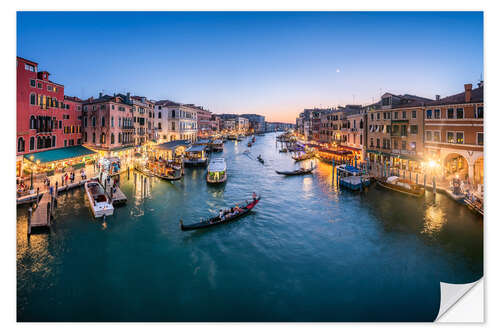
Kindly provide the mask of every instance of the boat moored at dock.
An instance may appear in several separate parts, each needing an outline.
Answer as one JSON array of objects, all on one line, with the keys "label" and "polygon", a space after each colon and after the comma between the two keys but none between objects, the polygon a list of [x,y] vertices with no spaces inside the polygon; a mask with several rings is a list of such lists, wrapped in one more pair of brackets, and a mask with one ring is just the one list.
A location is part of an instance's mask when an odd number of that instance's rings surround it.
[{"label": "boat moored at dock", "polygon": [[224,148],[224,144],[223,140],[219,139],[218,139],[211,141],[211,148],[212,152],[223,152]]},{"label": "boat moored at dock", "polygon": [[94,217],[98,218],[98,217],[114,215],[114,208],[111,200],[101,184],[96,180],[90,180],[85,183],[85,190],[89,200],[91,210],[92,210]]},{"label": "boat moored at dock", "polygon": [[337,173],[337,177],[339,177],[339,185],[343,187],[354,191],[358,191],[369,186],[371,182],[371,178],[360,169],[356,167],[349,165],[345,165],[336,166]]},{"label": "boat moored at dock", "polygon": [[185,150],[184,165],[187,167],[193,167],[206,166],[207,162],[206,152],[205,151],[205,147],[201,145],[194,145]]},{"label": "boat moored at dock", "polygon": [[217,184],[224,183],[227,179],[227,166],[226,162],[224,158],[212,158],[209,163],[208,166],[207,174],[206,179],[208,183],[213,184]]},{"label": "boat moored at dock", "polygon": [[417,184],[409,180],[405,179],[395,176],[390,176],[390,177],[378,179],[376,184],[381,187],[405,194],[417,197],[423,196],[425,192],[423,186]]}]

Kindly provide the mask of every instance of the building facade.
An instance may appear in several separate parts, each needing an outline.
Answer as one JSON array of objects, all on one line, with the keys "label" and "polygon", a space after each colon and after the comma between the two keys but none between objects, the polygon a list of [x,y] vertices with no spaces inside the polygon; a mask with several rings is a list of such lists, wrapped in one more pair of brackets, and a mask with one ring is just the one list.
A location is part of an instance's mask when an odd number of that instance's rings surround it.
[{"label": "building facade", "polygon": [[117,95],[113,96],[100,94],[98,99],[90,98],[83,102],[83,143],[88,146],[97,150],[103,151],[107,151],[125,147],[129,147],[135,144],[133,105],[129,95]]},{"label": "building facade", "polygon": [[440,170],[441,175],[446,179],[456,177],[475,186],[484,184],[484,157],[483,153],[484,135],[483,119],[484,115],[483,92],[483,84],[482,82],[474,90],[471,84],[465,84],[463,92],[429,103],[425,107],[424,127],[425,153],[427,161]]},{"label": "building facade", "polygon": [[250,128],[250,130],[254,132],[255,133],[261,133],[265,132],[265,116],[260,115],[256,114],[242,114],[241,117],[248,119]]},{"label": "building facade", "polygon": [[180,104],[169,100],[162,100],[155,103],[155,107],[157,111],[162,111],[162,117],[166,115],[168,124],[167,129],[168,134],[167,141],[184,140],[196,141],[197,135],[197,108],[191,105]]}]

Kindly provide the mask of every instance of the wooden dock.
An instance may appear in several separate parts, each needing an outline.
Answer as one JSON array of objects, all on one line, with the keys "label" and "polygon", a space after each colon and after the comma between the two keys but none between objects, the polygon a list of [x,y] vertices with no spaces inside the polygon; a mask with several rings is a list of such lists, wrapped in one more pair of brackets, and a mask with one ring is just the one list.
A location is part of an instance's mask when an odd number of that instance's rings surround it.
[{"label": "wooden dock", "polygon": [[112,191],[111,184],[106,184],[106,186],[105,190],[108,194],[112,201],[113,206],[126,204],[127,200],[127,198],[125,195],[118,186],[115,187],[115,191],[113,194]]},{"label": "wooden dock", "polygon": [[53,218],[53,212],[54,208],[55,198],[49,195],[51,194],[45,193],[37,204],[35,209],[32,213],[32,207],[30,210],[28,220],[28,235],[32,234],[32,228],[50,228]]}]

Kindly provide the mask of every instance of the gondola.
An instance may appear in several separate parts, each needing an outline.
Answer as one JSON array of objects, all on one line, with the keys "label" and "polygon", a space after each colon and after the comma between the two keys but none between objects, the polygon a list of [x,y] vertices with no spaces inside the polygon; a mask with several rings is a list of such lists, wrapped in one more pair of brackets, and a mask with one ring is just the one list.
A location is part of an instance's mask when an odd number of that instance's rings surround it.
[{"label": "gondola", "polygon": [[303,161],[308,159],[313,158],[315,157],[314,153],[306,153],[296,156],[292,156],[292,157],[296,162]]},{"label": "gondola", "polygon": [[283,148],[278,151],[281,153],[287,153],[288,152],[287,148]]},{"label": "gondola", "polygon": [[252,147],[252,143],[250,142],[248,142],[247,146],[250,147]]},{"label": "gondola", "polygon": [[257,159],[260,163],[264,164],[264,162],[263,158],[259,155],[257,158]]},{"label": "gondola", "polygon": [[206,228],[222,224],[228,223],[248,214],[257,204],[260,200],[260,196],[248,204],[244,207],[243,207],[241,212],[235,215],[228,217],[223,220],[221,220],[219,216],[217,216],[201,221],[201,222],[188,225],[184,225],[182,220],[180,220],[180,227],[182,231],[186,231]]},{"label": "gondola", "polygon": [[274,171],[278,174],[289,176],[298,175],[308,174],[311,173],[314,169],[314,167],[307,169],[305,169],[303,168],[291,171],[280,171],[276,170]]}]

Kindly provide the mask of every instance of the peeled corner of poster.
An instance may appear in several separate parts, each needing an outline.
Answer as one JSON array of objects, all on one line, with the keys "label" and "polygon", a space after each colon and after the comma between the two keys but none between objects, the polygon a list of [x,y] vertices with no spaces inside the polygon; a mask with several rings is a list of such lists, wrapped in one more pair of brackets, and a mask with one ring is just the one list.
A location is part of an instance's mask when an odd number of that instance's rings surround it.
[{"label": "peeled corner of poster", "polygon": [[466,284],[452,284],[440,282],[440,291],[441,295],[439,312],[434,322],[445,323],[456,323],[460,322],[479,323],[484,322],[484,285],[483,278],[482,278],[474,282]]}]

